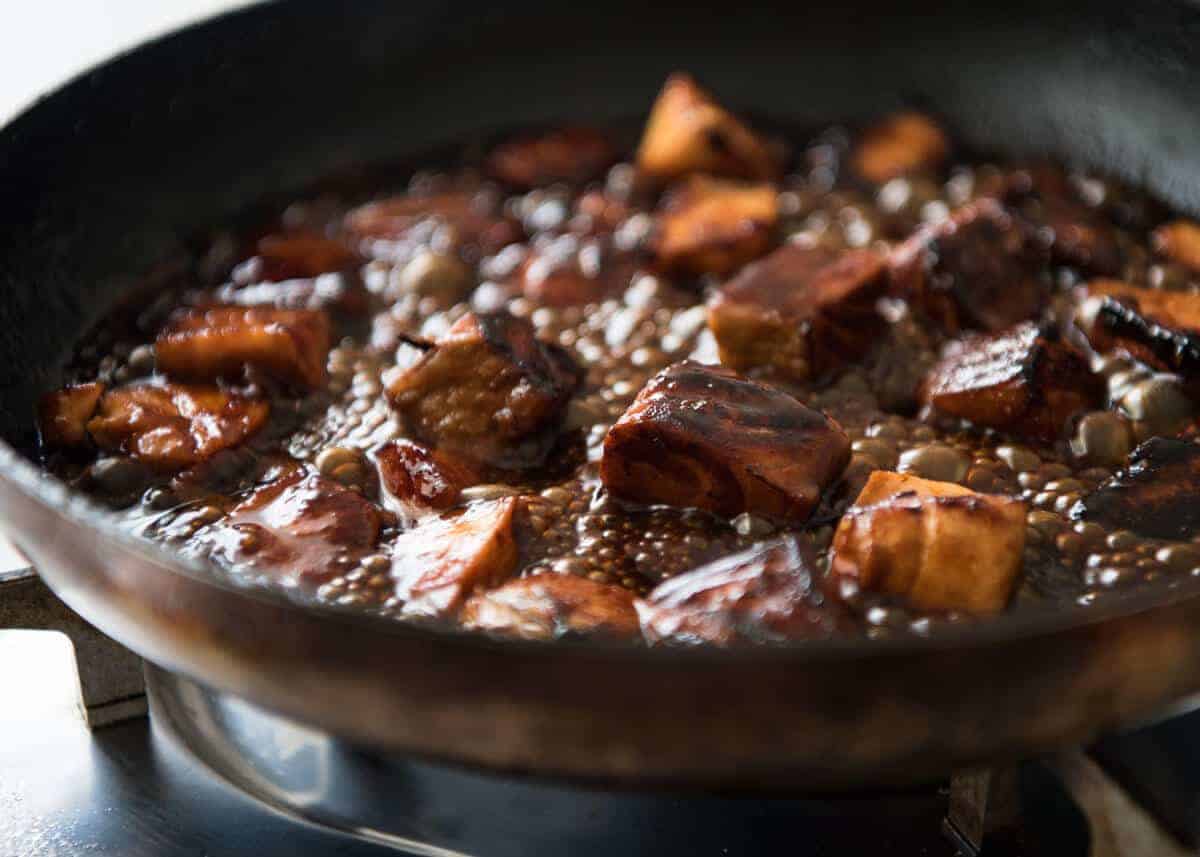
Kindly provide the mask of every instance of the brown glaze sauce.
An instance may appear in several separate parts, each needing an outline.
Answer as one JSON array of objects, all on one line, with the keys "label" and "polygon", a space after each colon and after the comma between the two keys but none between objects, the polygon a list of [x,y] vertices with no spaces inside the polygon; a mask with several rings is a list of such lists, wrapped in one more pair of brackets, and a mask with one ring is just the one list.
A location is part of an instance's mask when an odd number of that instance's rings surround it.
[{"label": "brown glaze sauce", "polygon": [[[1187,313],[1200,298],[1200,230],[1141,193],[1104,177],[1045,163],[973,158],[930,119],[906,112],[857,129],[775,137],[735,117],[687,77],[671,78],[638,149],[625,148],[620,133],[573,127],[508,136],[481,158],[413,175],[405,188],[324,192],[297,200],[260,227],[215,235],[195,258],[176,260],[137,313],[120,312],[82,343],[68,380],[89,386],[47,395],[40,418],[46,467],[114,508],[131,530],[239,576],[313,600],[411,621],[459,622],[490,632],[531,637],[604,636],[655,644],[774,642],[848,633],[919,634],[994,611],[954,606],[977,570],[948,566],[939,549],[970,532],[984,559],[999,517],[1012,523],[996,550],[1017,548],[1015,580],[986,581],[1009,611],[1044,602],[1086,606],[1140,582],[1200,575],[1194,330]],[[926,501],[921,481],[853,515],[861,530],[838,538],[845,576],[829,576],[837,527],[875,471],[893,471],[1021,505]],[[666,403],[634,401],[655,376],[682,362],[724,364],[740,389],[723,392],[724,376],[685,376],[697,388]],[[223,410],[209,413],[181,395],[151,414],[126,403],[171,398],[144,385],[209,385]],[[1086,284],[1105,277],[1149,294],[1181,295],[1179,307],[1108,296],[1098,308]],[[628,410],[629,443],[609,433]],[[618,473],[659,489],[617,488]]]}]

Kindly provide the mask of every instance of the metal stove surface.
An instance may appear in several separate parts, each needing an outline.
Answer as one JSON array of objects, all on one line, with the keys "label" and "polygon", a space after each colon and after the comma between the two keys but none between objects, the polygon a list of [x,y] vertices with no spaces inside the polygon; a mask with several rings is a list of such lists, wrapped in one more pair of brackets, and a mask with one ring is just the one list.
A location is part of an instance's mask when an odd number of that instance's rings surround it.
[{"label": "metal stove surface", "polygon": [[[907,854],[952,855],[955,849],[939,834],[947,797],[939,788],[833,799],[632,793],[476,773],[424,762],[364,754],[325,735],[268,714],[240,700],[211,692],[199,685],[153,668],[147,673],[152,714],[157,732],[186,750],[221,779],[280,814],[411,854],[511,857],[560,854],[574,857],[710,855]],[[1019,784],[1037,810],[1021,831],[1030,841],[1000,853],[1086,855],[1086,823],[1051,775],[1035,766],[1024,768]]]},{"label": "metal stove surface", "polygon": [[[1115,855],[1173,857],[1196,852],[1200,777],[1200,714],[1188,715],[1104,741],[1086,755],[1076,752],[1011,769],[959,775],[953,786],[836,798],[731,796],[622,791],[485,774],[404,758],[382,758],[150,666],[145,673],[152,718],[135,717],[100,727],[115,711],[109,702],[84,707],[88,689],[70,641],[59,634],[0,630],[0,857],[234,855],[464,855],[474,857],[631,855],[741,857],[760,855],[955,855],[956,849],[944,832],[947,812],[970,841],[987,825],[983,857],[1111,857]],[[34,648],[11,648],[24,635]],[[77,635],[75,649],[96,642]],[[1120,787],[1093,759],[1121,778]],[[137,707],[121,703],[125,718]],[[976,812],[985,796],[989,812]]]},{"label": "metal stove surface", "polygon": [[[151,667],[147,676],[152,719],[136,719],[88,732],[78,718],[45,718],[0,741],[0,853],[3,857],[233,855],[468,855],[478,857],[625,855],[743,857],[755,855],[953,855],[955,851],[941,831],[948,795],[940,789],[835,799],[733,797],[622,792],[480,774],[428,763],[366,755],[335,740]],[[1048,768],[1026,764],[1017,778],[1026,814],[1016,835],[991,842],[986,854],[1075,857],[1089,854],[1086,820]]]}]

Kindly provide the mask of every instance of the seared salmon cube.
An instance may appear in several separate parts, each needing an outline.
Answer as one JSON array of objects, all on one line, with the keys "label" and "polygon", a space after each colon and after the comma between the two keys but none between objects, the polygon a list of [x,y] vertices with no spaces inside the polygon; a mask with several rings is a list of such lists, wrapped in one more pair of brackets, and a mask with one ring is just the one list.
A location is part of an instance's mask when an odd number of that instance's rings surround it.
[{"label": "seared salmon cube", "polygon": [[95,413],[87,422],[87,431],[97,446],[106,451],[129,455],[162,472],[174,472],[206,460],[220,451],[239,445],[256,433],[266,422],[269,412],[268,402],[235,395],[217,388],[163,383],[146,383],[110,390],[101,397]]},{"label": "seared salmon cube", "polygon": [[632,259],[617,252],[608,238],[594,237],[584,239],[570,233],[534,245],[507,281],[516,285],[524,296],[536,305],[558,307],[599,302],[622,293],[630,284],[637,266]]},{"label": "seared salmon cube", "polygon": [[400,414],[415,439],[469,462],[512,469],[541,465],[556,441],[571,394],[581,379],[581,373],[568,354],[557,346],[537,340],[532,324],[504,312],[466,314],[461,318],[412,365],[389,380],[386,392],[392,407]]},{"label": "seared salmon cube", "polygon": [[1054,263],[1074,267],[1088,274],[1111,276],[1119,273],[1124,264],[1115,228],[1102,208],[1085,204],[1063,170],[1055,165],[1041,164],[1015,174],[1008,183],[1005,199],[1021,217],[1031,224],[1039,241],[1048,245]]},{"label": "seared salmon cube", "polygon": [[408,440],[390,441],[374,453],[382,484],[389,496],[411,517],[430,510],[446,510],[457,504],[463,489],[479,482],[479,476],[472,468],[448,454]]},{"label": "seared salmon cube", "polygon": [[920,399],[938,413],[967,420],[977,425],[1049,442],[1059,437],[1071,415],[1103,403],[1104,385],[1100,377],[1092,373],[1085,355],[1051,331],[1044,331],[1029,321],[1001,334],[972,337],[956,344],[950,354],[934,366],[923,385]]},{"label": "seared salmon cube", "polygon": [[777,193],[770,184],[742,184],[697,175],[669,194],[663,202],[651,240],[651,248],[657,267],[664,272],[696,275],[709,274],[724,276],[766,252],[772,243],[777,216]]},{"label": "seared salmon cube", "polygon": [[1141,288],[1117,281],[1095,280],[1086,286],[1088,298],[1081,313],[1081,324],[1092,347],[1102,353],[1121,350],[1156,368],[1180,374],[1193,386],[1200,381],[1200,294]]},{"label": "seared salmon cube", "polygon": [[453,245],[457,250],[468,246],[482,253],[491,253],[522,239],[522,231],[519,224],[503,215],[492,195],[468,189],[450,189],[437,193],[423,195],[414,193],[398,195],[362,205],[348,212],[344,220],[345,230],[363,243],[364,251],[371,255],[378,255],[374,242],[395,242],[420,239],[420,243],[429,243],[436,230],[451,232]]},{"label": "seared salmon cube", "polygon": [[301,472],[294,472],[254,491],[200,537],[212,548],[214,557],[238,568],[252,570],[286,587],[316,586],[347,571],[376,545],[381,527],[380,509],[357,493],[331,480]]},{"label": "seared salmon cube", "polygon": [[600,472],[605,489],[618,498],[641,503],[700,508],[729,516],[745,512],[798,522],[806,520],[819,502],[822,490],[838,477],[849,460],[849,441],[843,429],[833,420],[778,389],[740,377],[730,369],[687,361],[673,365],[652,378],[609,432],[604,441]]},{"label": "seared salmon cube", "polygon": [[491,151],[485,160],[484,169],[491,177],[513,188],[524,190],[555,183],[580,185],[599,177],[617,158],[617,152],[607,135],[598,130],[584,127],[568,127],[539,134],[522,135],[501,144]]},{"label": "seared salmon cube", "polygon": [[521,507],[519,498],[508,497],[474,504],[461,511],[425,519],[415,527],[402,533],[394,542],[392,574],[395,581],[394,596],[401,606],[400,611],[405,617],[439,618],[454,615],[474,591],[499,585],[515,572],[518,560],[518,549],[515,534],[515,519]]},{"label": "seared salmon cube", "polygon": [[470,629],[526,639],[548,640],[566,638],[636,639],[641,635],[632,593],[618,586],[596,582],[586,578],[567,574],[545,573],[510,581],[492,590],[477,593],[465,605],[460,616],[463,626]]},{"label": "seared salmon cube", "polygon": [[282,382],[300,388],[314,388],[322,385],[326,377],[325,363],[331,344],[331,326],[327,314],[314,310],[292,310],[257,307],[215,307],[183,310],[175,314],[160,332],[156,341],[157,368],[174,377],[206,380],[240,376],[248,366]]},{"label": "seared salmon cube", "polygon": [[1152,237],[1155,248],[1161,255],[1195,273],[1200,271],[1200,225],[1194,221],[1185,219],[1178,219],[1158,227],[1154,232]]},{"label": "seared salmon cube", "polygon": [[651,111],[637,152],[636,163],[639,173],[653,180],[664,183],[691,174],[698,173],[755,180],[766,180],[776,177],[780,171],[779,159],[768,144],[734,115],[720,105],[688,75],[677,72],[668,78]]},{"label": "seared salmon cube", "polygon": [[89,444],[86,425],[96,411],[106,387],[103,383],[92,382],[72,385],[43,395],[38,402],[38,428],[42,446],[49,448],[70,448]]},{"label": "seared salmon cube", "polygon": [[857,175],[870,182],[880,184],[908,174],[936,169],[946,160],[950,147],[948,136],[930,117],[914,111],[903,111],[890,116],[866,130],[853,151],[852,166]]},{"label": "seared salmon cube", "polygon": [[237,266],[233,273],[233,281],[242,284],[258,282],[277,282],[296,279],[310,279],[326,273],[342,272],[353,268],[361,261],[356,253],[342,242],[311,231],[298,231],[267,235],[259,239],[256,245],[257,253]]},{"label": "seared salmon cube", "polygon": [[831,554],[830,576],[836,581],[848,580],[862,590],[893,594],[917,609],[986,614],[1002,611],[1010,597],[1021,568],[1026,528],[1026,505],[1015,498],[977,493],[953,483],[937,482],[885,471],[875,471],[835,530]]},{"label": "seared salmon cube", "polygon": [[885,295],[887,287],[885,263],[881,255],[869,250],[854,250],[843,253],[824,248],[787,244],[747,267],[714,294],[708,303],[708,323],[718,345],[722,363],[740,371],[767,366],[782,376],[799,381],[822,374],[864,354],[879,337],[886,323],[876,310],[877,300]]},{"label": "seared salmon cube", "polygon": [[946,220],[920,228],[891,252],[890,265],[893,291],[917,307],[949,333],[966,327],[994,332],[1038,315],[1049,295],[1049,282],[1045,278],[1047,259],[1044,249],[1040,247],[1024,224],[1017,222],[999,202],[985,197],[958,208]]},{"label": "seared salmon cube", "polygon": [[1131,454],[1128,466],[1077,502],[1069,512],[1073,519],[1097,522],[1108,528],[1127,529],[1151,538],[1189,540],[1200,532],[1200,452],[1200,447],[1191,440],[1155,437],[1139,445]]},{"label": "seared salmon cube", "polygon": [[637,607],[644,636],[649,643],[734,645],[752,643],[773,643],[829,637],[845,622],[840,605],[826,601],[815,581],[814,559],[793,536],[758,545],[671,578],[658,585]]}]

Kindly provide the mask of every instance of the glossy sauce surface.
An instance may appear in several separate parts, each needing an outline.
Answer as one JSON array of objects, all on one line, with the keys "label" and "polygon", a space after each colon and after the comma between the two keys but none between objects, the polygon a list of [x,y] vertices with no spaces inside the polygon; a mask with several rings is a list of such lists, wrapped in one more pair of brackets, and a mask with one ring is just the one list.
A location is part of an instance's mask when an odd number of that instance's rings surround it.
[{"label": "glossy sauce surface", "polygon": [[[1129,187],[1053,164],[1001,162],[960,152],[936,125],[908,113],[859,129],[775,137],[740,123],[709,156],[681,145],[656,147],[674,99],[704,97],[667,86],[639,150],[624,149],[620,132],[572,128],[508,136],[482,158],[415,174],[403,189],[337,190],[299,199],[253,229],[216,233],[194,258],[171,261],[149,308],[117,314],[80,346],[71,380],[106,385],[98,406],[88,390],[70,402],[92,419],[83,431],[60,400],[41,419],[48,468],[117,509],[133,530],[241,576],[309,598],[413,621],[462,622],[489,632],[534,637],[613,636],[647,644],[783,642],[841,633],[920,634],[995,611],[922,606],[916,596],[870,583],[872,565],[838,535],[853,572],[830,575],[834,534],[874,471],[893,471],[1017,504],[1013,581],[988,582],[1008,611],[1046,600],[1083,607],[1140,581],[1200,574],[1194,516],[1200,468],[1190,466],[1196,413],[1190,362],[1164,360],[1163,341],[1188,344],[1191,328],[1109,306],[1116,347],[1088,327],[1097,312],[1087,283],[1103,276],[1154,295],[1196,295],[1200,279],[1163,224],[1186,223]],[[969,502],[960,522],[906,487],[895,507],[857,517],[904,526],[917,515],[929,557],[950,528],[991,527]],[[1180,472],[1149,524],[1098,490],[1125,467],[1133,480],[1161,463]],[[187,379],[225,395],[216,411],[127,414],[113,395],[161,397],[155,387]],[[1136,444],[1154,437],[1182,446],[1134,456]],[[126,421],[108,433],[90,417],[97,407]],[[728,376],[687,368],[724,363]],[[915,545],[898,529],[887,544]],[[571,579],[560,593],[550,574]]]}]

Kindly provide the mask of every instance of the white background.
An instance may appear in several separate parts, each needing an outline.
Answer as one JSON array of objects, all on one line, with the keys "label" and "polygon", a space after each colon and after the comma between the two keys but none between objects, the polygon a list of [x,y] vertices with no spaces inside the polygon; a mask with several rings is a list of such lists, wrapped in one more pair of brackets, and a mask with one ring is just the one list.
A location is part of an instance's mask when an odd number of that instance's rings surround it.
[{"label": "white background", "polygon": [[6,119],[34,98],[78,72],[113,54],[189,21],[209,16],[222,10],[245,4],[246,0],[0,0],[0,117]]}]

